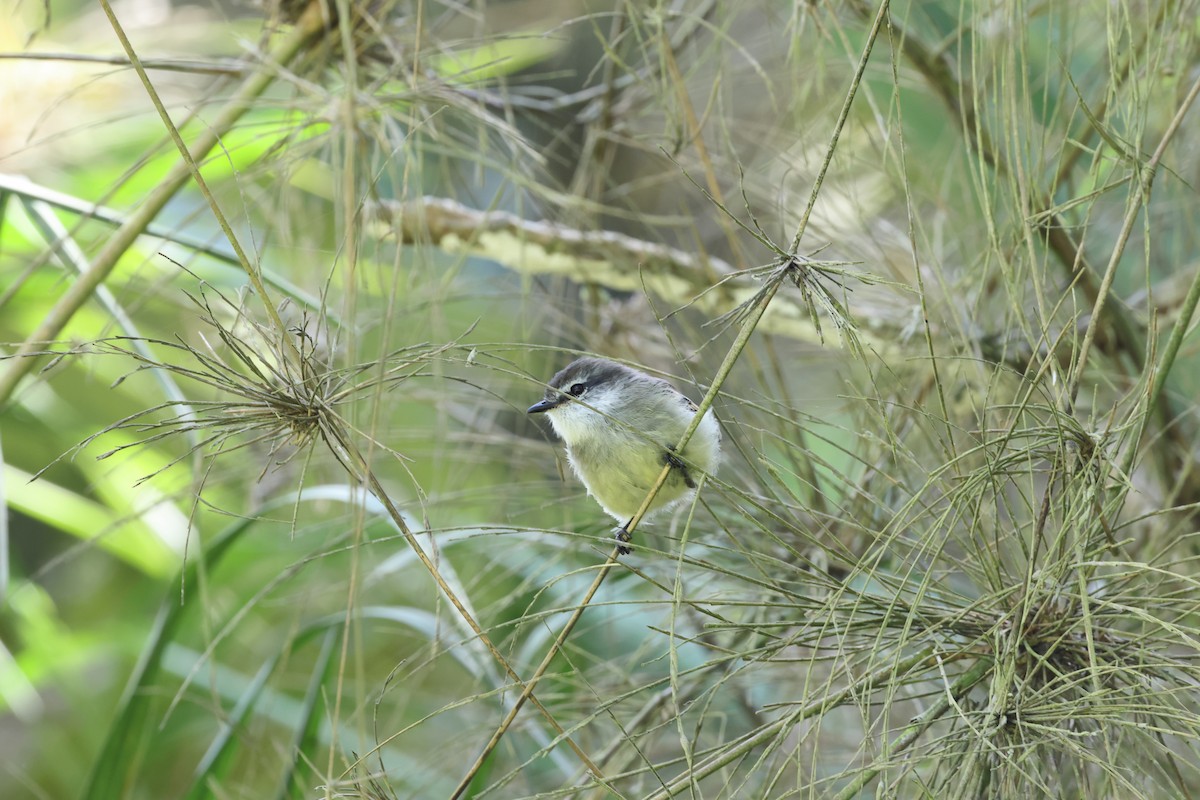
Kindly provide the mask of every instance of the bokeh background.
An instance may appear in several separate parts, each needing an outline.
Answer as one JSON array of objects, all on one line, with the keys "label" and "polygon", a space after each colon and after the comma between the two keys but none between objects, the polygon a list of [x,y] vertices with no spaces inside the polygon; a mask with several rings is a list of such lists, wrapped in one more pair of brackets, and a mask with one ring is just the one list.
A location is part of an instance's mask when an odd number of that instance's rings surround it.
[{"label": "bokeh background", "polygon": [[[1162,797],[1200,793],[1200,565],[1196,564],[1200,384],[1193,316],[1200,289],[1200,9],[1193,0],[1011,2],[423,1],[240,4],[159,0],[7,2],[0,37],[0,444],[4,470],[0,540],[0,796],[41,798]],[[582,352],[620,359],[668,378],[697,401],[710,392],[725,435],[725,461],[694,503],[638,529],[635,554],[610,564],[609,521],[585,494],[545,424],[524,415],[555,371]],[[202,193],[139,73],[150,83],[209,188]],[[537,688],[506,725],[522,693],[516,676]]]}]

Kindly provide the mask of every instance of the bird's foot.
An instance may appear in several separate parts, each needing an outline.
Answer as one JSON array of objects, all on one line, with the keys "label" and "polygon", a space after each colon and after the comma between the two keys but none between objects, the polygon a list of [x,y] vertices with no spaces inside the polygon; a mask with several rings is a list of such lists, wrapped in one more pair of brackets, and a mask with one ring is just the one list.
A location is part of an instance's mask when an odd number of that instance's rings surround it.
[{"label": "bird's foot", "polygon": [[625,525],[614,529],[614,537],[618,543],[617,547],[619,555],[628,555],[633,552],[632,548],[625,544],[632,540],[632,536]]},{"label": "bird's foot", "polygon": [[682,460],[676,455],[674,446],[668,446],[667,450],[664,452],[662,460],[664,464],[670,465],[673,469],[684,469],[687,467]]},{"label": "bird's foot", "polygon": [[675,453],[675,448],[670,445],[663,455],[663,463],[669,466],[680,474],[683,479],[686,486],[692,489],[696,488],[696,483],[686,465]]}]

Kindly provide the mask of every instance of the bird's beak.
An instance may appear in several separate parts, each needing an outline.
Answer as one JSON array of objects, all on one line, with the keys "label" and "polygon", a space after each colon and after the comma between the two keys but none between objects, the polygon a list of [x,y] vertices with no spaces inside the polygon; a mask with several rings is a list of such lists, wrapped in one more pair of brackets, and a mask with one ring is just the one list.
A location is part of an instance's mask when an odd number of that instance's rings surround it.
[{"label": "bird's beak", "polygon": [[527,414],[533,414],[546,412],[554,408],[555,404],[545,399],[534,404],[527,409]]}]

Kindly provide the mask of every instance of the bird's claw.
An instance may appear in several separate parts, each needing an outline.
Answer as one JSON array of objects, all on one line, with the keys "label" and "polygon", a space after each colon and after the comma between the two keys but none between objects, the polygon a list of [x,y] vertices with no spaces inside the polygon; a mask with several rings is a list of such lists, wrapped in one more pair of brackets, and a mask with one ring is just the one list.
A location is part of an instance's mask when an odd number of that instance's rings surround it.
[{"label": "bird's claw", "polygon": [[632,541],[632,534],[623,526],[615,529],[614,537],[618,542],[617,548],[619,555],[628,555],[632,553],[632,548],[624,544]]}]

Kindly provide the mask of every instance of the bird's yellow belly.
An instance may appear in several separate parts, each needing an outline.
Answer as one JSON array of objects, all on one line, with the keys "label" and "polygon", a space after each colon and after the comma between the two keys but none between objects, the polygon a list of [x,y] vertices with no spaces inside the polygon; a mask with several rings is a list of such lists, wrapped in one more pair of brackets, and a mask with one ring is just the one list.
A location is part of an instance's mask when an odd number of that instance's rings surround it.
[{"label": "bird's yellow belly", "polygon": [[[635,515],[666,463],[660,458],[645,458],[646,448],[614,448],[607,454],[609,458],[601,460],[591,453],[584,458],[576,458],[574,453],[570,453],[572,466],[591,494],[609,514],[623,523]],[[653,511],[668,505],[682,497],[688,490],[683,474],[677,470],[672,470],[649,508]]]}]

